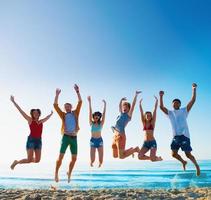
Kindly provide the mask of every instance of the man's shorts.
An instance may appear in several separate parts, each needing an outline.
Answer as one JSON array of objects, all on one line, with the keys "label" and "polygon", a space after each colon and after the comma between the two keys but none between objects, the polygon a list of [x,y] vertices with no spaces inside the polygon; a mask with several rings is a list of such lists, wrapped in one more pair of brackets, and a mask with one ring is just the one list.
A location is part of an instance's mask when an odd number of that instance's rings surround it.
[{"label": "man's shorts", "polygon": [[68,146],[70,147],[70,150],[73,155],[77,155],[77,136],[72,136],[66,135],[64,134],[61,141],[60,153],[64,154],[65,153]]},{"label": "man's shorts", "polygon": [[179,150],[181,147],[182,151],[187,152],[191,152],[192,150],[192,148],[190,144],[190,139],[187,137],[183,135],[179,135],[181,136],[174,136],[174,137],[171,144],[171,149],[172,151],[177,150]]}]

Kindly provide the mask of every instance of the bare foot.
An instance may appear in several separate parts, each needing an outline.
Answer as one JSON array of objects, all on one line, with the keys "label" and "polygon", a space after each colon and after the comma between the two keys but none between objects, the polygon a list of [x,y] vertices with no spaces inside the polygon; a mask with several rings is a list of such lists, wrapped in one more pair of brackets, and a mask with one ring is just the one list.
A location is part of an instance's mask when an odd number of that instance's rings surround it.
[{"label": "bare foot", "polygon": [[59,179],[58,174],[55,174],[55,182],[59,182]]},{"label": "bare foot", "polygon": [[183,164],[183,170],[186,171],[186,169],[187,161],[184,161]]},{"label": "bare foot", "polygon": [[200,168],[197,164],[196,168],[197,172],[196,170],[196,175],[199,176],[200,176]]},{"label": "bare foot", "polygon": [[157,157],[156,156],[156,161],[162,161],[163,160],[161,156]]},{"label": "bare foot", "polygon": [[140,151],[139,147],[137,146],[138,147],[134,148],[134,152],[135,152],[139,153]]},{"label": "bare foot", "polygon": [[68,183],[70,183],[71,177],[71,173],[67,172],[68,179]]},{"label": "bare foot", "polygon": [[90,166],[93,167],[93,163],[91,161]]},{"label": "bare foot", "polygon": [[19,161],[15,160],[14,161],[10,167],[13,171],[15,167],[18,163],[18,162]]},{"label": "bare foot", "polygon": [[99,169],[102,165],[102,163],[99,163],[98,167]]}]

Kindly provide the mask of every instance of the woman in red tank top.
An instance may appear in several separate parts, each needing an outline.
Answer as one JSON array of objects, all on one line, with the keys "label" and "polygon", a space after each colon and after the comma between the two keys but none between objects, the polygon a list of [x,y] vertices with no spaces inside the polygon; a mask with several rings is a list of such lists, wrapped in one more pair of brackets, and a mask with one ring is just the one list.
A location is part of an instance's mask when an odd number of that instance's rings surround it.
[{"label": "woman in red tank top", "polygon": [[[153,113],[152,115],[152,113],[148,111],[144,113],[142,106],[142,100],[140,100],[140,104],[141,120],[143,124],[143,129],[145,133],[144,143],[143,144],[141,149],[140,150],[138,157],[141,160],[162,161],[162,158],[157,156],[156,153],[157,149],[157,145],[156,141],[154,137],[154,130],[156,118],[156,113],[158,104],[158,100],[156,96],[155,97],[156,101],[155,106]],[[145,155],[149,150],[150,152],[150,156]]]},{"label": "woman in red tank top", "polygon": [[41,113],[40,109],[31,109],[30,114],[30,116],[25,113],[19,106],[15,101],[14,97],[12,95],[11,98],[10,98],[12,102],[21,114],[27,121],[29,125],[30,131],[30,133],[28,137],[26,146],[27,154],[27,158],[22,159],[20,160],[16,160],[12,163],[11,168],[13,170],[17,164],[37,163],[40,162],[41,157],[42,139],[42,135],[43,123],[47,121],[51,116],[53,113],[51,110],[51,114],[40,120],[39,119]]}]

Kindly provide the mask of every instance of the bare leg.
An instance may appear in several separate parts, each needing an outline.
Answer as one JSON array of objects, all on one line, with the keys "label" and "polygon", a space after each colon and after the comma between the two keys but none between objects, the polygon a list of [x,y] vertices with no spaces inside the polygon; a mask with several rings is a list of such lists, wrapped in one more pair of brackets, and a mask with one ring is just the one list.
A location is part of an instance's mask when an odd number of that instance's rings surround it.
[{"label": "bare leg", "polygon": [[173,152],[172,150],[172,155],[173,157],[181,162],[183,166],[184,172],[186,169],[187,161],[183,160],[182,157],[178,154],[178,150],[174,150]]},{"label": "bare leg", "polygon": [[14,161],[10,167],[12,170],[14,169],[17,164],[27,164],[33,162],[34,162],[34,160],[33,156],[34,150],[32,149],[28,149],[27,152],[27,158],[19,160],[20,161],[16,160]]},{"label": "bare leg", "polygon": [[160,157],[156,156],[157,149],[156,148],[152,148],[150,151],[150,160],[153,162],[157,161],[161,161],[164,160]]},{"label": "bare leg", "polygon": [[70,182],[71,174],[74,166],[77,159],[77,155],[72,155],[72,159],[69,165],[69,171],[67,172],[68,178],[68,184]]},{"label": "bare leg", "polygon": [[145,155],[145,153],[146,153],[150,150],[144,147],[143,146],[139,152],[138,157],[138,159],[143,160],[150,160],[150,157]]},{"label": "bare leg", "polygon": [[55,176],[55,182],[59,182],[59,178],[58,174],[60,166],[61,166],[64,155],[63,153],[60,153],[58,158],[56,162]]},{"label": "bare leg", "polygon": [[200,168],[195,158],[191,153],[192,152],[185,152],[185,153],[188,159],[189,158],[195,166],[196,168],[196,175],[199,176],[200,176]]},{"label": "bare leg", "polygon": [[90,166],[93,167],[93,162],[94,164],[95,158],[96,148],[92,147],[91,146],[90,153],[90,157],[91,159]]},{"label": "bare leg", "polygon": [[36,149],[35,152],[35,157],[34,161],[35,163],[39,163],[41,159],[41,149]]},{"label": "bare leg", "polygon": [[99,147],[98,150],[99,162],[99,166],[97,167],[101,167],[101,166],[103,162],[103,152],[104,154],[103,150],[103,146]]},{"label": "bare leg", "polygon": [[125,159],[125,158],[130,156],[134,154],[135,152],[139,152],[139,147],[135,147],[137,148],[131,148],[126,150],[122,149],[118,149],[119,153],[119,158],[121,159]]}]

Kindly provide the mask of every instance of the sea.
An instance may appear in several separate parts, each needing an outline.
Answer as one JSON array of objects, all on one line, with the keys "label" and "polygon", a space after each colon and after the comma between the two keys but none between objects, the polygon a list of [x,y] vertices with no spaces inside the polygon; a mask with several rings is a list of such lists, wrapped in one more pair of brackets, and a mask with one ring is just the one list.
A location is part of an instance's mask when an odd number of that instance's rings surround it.
[{"label": "sea", "polygon": [[198,178],[195,173],[194,165],[189,162],[187,166],[187,170],[183,171],[179,162],[173,161],[152,162],[148,161],[142,161],[134,162],[136,161],[123,162],[116,160],[113,162],[106,162],[102,168],[97,167],[92,168],[86,163],[77,164],[72,174],[72,178],[70,183],[67,183],[67,178],[64,166],[60,171],[60,183],[54,183],[54,168],[52,167],[36,164],[32,167],[26,165],[22,166],[20,165],[13,171],[4,166],[0,167],[0,189],[48,189],[52,186],[60,189],[73,190],[103,189],[139,188],[150,189],[179,189],[193,187],[191,188],[211,187],[211,160],[202,160],[198,162],[201,168],[201,174]]}]

